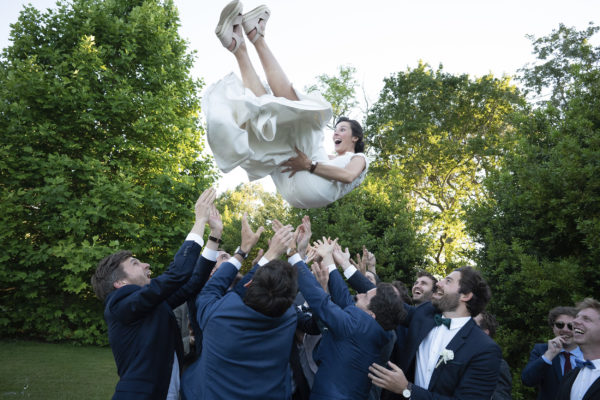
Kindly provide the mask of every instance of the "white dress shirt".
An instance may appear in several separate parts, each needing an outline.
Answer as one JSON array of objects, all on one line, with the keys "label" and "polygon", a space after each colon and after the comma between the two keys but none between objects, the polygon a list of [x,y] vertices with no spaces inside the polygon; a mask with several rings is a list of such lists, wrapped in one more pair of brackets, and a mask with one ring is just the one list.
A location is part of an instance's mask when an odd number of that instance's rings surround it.
[{"label": "white dress shirt", "polygon": [[570,398],[572,400],[582,400],[585,394],[592,385],[600,376],[600,359],[595,360],[591,360],[595,367],[595,369],[591,369],[586,367],[582,367],[575,380],[571,389]]},{"label": "white dress shirt", "polygon": [[416,385],[427,390],[432,376],[442,352],[460,329],[472,318],[470,317],[462,317],[460,318],[452,318],[450,328],[440,325],[433,328],[421,343],[416,355],[417,365],[416,363],[415,384]]}]

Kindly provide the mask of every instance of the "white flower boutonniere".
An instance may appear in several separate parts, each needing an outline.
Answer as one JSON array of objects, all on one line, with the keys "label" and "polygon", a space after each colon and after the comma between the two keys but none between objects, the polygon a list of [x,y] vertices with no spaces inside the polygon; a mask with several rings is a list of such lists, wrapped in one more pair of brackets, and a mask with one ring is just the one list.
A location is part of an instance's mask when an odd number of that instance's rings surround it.
[{"label": "white flower boutonniere", "polygon": [[439,360],[435,367],[435,368],[439,367],[443,360],[444,364],[445,364],[449,361],[450,361],[454,359],[454,355],[453,351],[448,349],[445,349],[441,352]]}]

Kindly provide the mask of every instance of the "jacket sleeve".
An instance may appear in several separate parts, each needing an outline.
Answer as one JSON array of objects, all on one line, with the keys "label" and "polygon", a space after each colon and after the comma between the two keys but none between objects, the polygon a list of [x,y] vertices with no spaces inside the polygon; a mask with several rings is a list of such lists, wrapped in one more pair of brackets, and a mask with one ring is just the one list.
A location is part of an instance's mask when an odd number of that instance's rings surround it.
[{"label": "jacket sleeve", "polygon": [[530,387],[534,387],[541,384],[546,373],[552,366],[546,363],[542,358],[542,356],[547,349],[547,345],[541,344],[536,344],[530,354],[529,360],[522,372],[521,376],[523,384]]},{"label": "jacket sleeve", "polygon": [[314,276],[303,261],[299,261],[295,265],[298,271],[298,282],[300,290],[308,303],[313,313],[313,317],[316,317],[324,323],[334,334],[343,335],[347,332],[350,324],[350,316],[341,308],[331,300],[330,296],[324,291]]},{"label": "jacket sleeve", "polygon": [[347,286],[336,267],[329,275],[328,287],[331,297],[332,301],[343,309],[344,308],[350,305],[354,305],[354,302],[351,296]]},{"label": "jacket sleeve", "polygon": [[359,293],[365,293],[370,290],[376,287],[371,281],[358,271],[357,271],[347,280],[351,287]]},{"label": "jacket sleeve", "polygon": [[151,279],[150,283],[131,293],[126,296],[119,296],[119,291],[107,299],[107,307],[115,317],[124,323],[129,323],[143,318],[155,309],[155,307],[164,301],[182,286],[190,277],[193,271],[201,249],[200,245],[193,241],[185,241],[176,254],[173,261],[165,272],[156,278]]},{"label": "jacket sleeve", "polygon": [[222,298],[233,281],[238,271],[238,269],[232,264],[228,262],[223,262],[212,277],[207,283],[197,297],[196,300],[197,315],[196,316],[200,329],[204,330],[206,324],[216,305],[218,300]]},{"label": "jacket sleeve", "polygon": [[195,298],[202,288],[208,279],[212,269],[216,263],[216,261],[209,260],[201,255],[198,259],[191,278],[180,288],[167,299],[168,304],[174,309],[189,299]]}]

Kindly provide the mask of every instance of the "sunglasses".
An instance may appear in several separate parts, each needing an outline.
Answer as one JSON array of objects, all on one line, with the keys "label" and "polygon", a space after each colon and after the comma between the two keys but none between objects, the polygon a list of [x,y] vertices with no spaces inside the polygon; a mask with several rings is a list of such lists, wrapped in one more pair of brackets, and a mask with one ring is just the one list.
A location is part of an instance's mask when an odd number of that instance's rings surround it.
[{"label": "sunglasses", "polygon": [[[554,325],[557,329],[562,329],[565,327],[565,323],[563,322],[555,322]],[[572,331],[573,330],[573,326],[572,323],[566,323],[567,329]]]}]

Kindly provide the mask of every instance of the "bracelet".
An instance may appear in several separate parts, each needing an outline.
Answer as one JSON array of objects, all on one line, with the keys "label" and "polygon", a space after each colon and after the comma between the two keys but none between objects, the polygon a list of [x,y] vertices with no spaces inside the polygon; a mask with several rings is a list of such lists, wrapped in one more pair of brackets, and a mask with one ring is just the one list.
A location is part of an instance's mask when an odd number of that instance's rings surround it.
[{"label": "bracelet", "polygon": [[222,243],[222,239],[214,237],[209,235],[208,240],[215,242],[215,243],[220,244]]},{"label": "bracelet", "polygon": [[310,163],[312,164],[311,165],[309,171],[310,173],[314,173],[314,171],[316,168],[318,164],[318,162],[314,161]]}]

